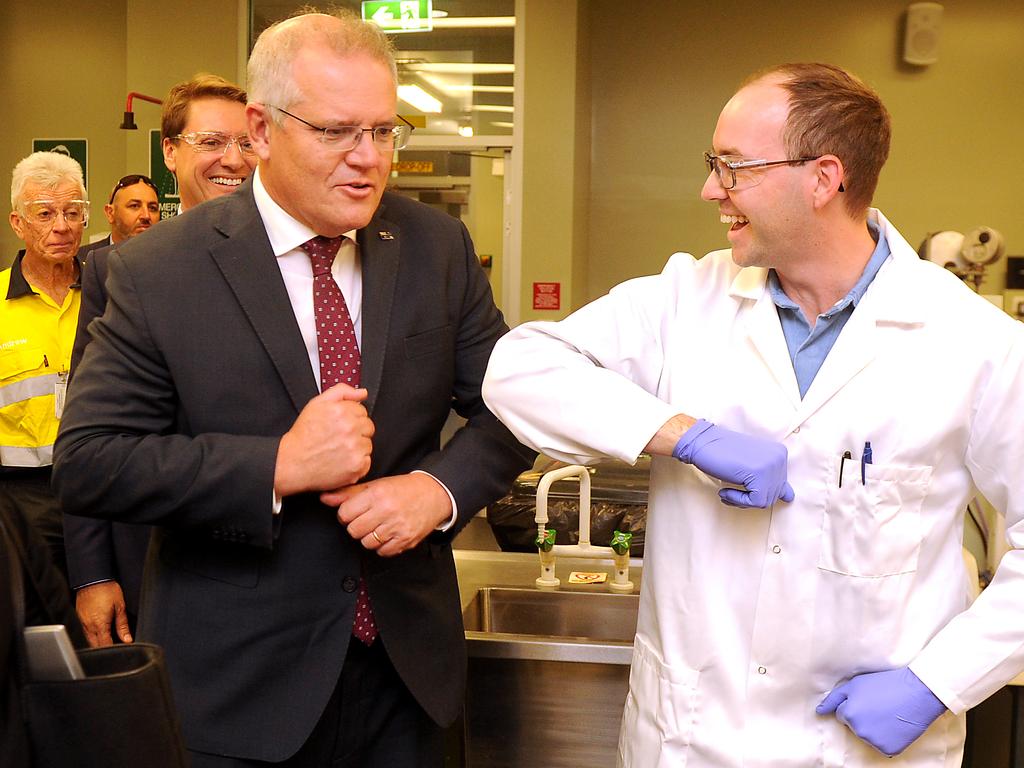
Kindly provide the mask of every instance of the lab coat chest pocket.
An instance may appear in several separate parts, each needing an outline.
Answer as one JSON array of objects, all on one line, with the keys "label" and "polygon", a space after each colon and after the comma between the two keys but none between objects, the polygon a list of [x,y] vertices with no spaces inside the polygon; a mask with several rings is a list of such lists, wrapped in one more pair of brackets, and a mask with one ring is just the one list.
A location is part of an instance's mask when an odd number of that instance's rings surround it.
[{"label": "lab coat chest pocket", "polygon": [[823,522],[819,568],[846,575],[862,577],[882,577],[916,571],[921,543],[925,532],[921,514],[922,504],[927,494],[933,468],[874,464],[865,465],[863,483],[859,461],[846,461],[842,486],[838,486],[839,464],[837,460],[828,489]]},{"label": "lab coat chest pocket", "polygon": [[681,768],[686,765],[696,715],[698,671],[692,669],[668,666],[661,660],[660,656],[641,636],[637,636],[630,673],[629,691],[623,715],[623,723],[619,745],[619,764],[625,768]]}]

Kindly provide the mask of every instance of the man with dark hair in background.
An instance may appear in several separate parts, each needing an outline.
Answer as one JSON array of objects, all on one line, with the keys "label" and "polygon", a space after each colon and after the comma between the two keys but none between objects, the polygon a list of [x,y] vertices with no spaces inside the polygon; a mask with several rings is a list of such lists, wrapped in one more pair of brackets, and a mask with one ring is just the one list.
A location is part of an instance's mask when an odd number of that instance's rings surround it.
[{"label": "man with dark hair in background", "polygon": [[79,259],[85,262],[91,252],[122,241],[146,230],[160,219],[158,191],[154,182],[147,176],[140,174],[130,174],[121,178],[115,185],[111,193],[109,203],[103,206],[104,214],[111,228],[109,234],[104,238],[82,246],[78,253]]}]

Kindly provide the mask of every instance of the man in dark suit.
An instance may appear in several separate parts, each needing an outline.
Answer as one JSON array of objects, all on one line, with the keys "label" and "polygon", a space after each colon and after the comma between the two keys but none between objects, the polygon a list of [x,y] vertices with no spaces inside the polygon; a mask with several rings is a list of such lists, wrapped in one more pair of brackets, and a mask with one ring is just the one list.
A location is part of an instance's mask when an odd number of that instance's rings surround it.
[{"label": "man in dark suit", "polygon": [[[384,190],[394,151],[409,135],[395,114],[396,75],[389,41],[377,27],[350,15],[307,14],[273,26],[259,37],[249,64],[248,128],[260,162],[257,173],[234,194],[197,207],[110,252],[107,313],[92,325],[93,339],[75,376],[58,443],[54,484],[68,509],[158,525],[150,550],[139,636],[163,645],[194,766],[238,767],[285,761],[288,766],[440,766],[442,730],[461,709],[465,675],[465,650],[451,540],[478,509],[500,497],[533,458],[485,408],[479,387],[493,343],[506,330],[462,222]],[[439,435],[452,407],[468,421],[442,448]],[[327,273],[312,266],[344,240]]]},{"label": "man in dark suit", "polygon": [[[234,192],[255,167],[256,159],[246,136],[245,106],[247,99],[246,91],[216,75],[200,74],[172,87],[162,106],[161,131],[165,162],[176,177],[182,211],[203,201]],[[64,514],[64,534],[69,581],[75,593],[76,608],[90,644],[95,647],[113,644],[115,638],[130,643],[137,619],[144,561],[149,539],[149,527]],[[72,376],[91,338],[88,328],[92,320],[102,315],[107,301],[105,285],[110,245],[92,250],[84,260],[81,281],[81,305],[71,361]],[[123,177],[115,187],[105,212],[111,221],[115,246],[127,238],[120,235],[127,227],[114,225],[113,206],[119,203],[126,207],[142,202],[148,211],[158,204],[154,182],[139,174]],[[139,235],[138,226],[145,218],[154,223],[160,216],[149,215],[140,217],[129,231]],[[95,244],[80,249],[80,259],[87,248],[94,248]]]}]

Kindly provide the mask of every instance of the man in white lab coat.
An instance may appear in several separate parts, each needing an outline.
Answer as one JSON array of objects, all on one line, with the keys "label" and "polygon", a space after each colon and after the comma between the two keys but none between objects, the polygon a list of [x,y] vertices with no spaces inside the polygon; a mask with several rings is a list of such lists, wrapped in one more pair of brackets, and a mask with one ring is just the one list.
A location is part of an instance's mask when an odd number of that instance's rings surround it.
[{"label": "man in white lab coat", "polygon": [[[620,745],[620,764],[637,768],[680,766],[960,766],[964,739],[964,714],[1024,669],[1024,440],[1024,327],[972,293],[954,275],[922,260],[870,202],[889,147],[889,116],[875,93],[847,72],[824,64],[782,65],[747,82],[726,105],[717,124],[703,199],[717,203],[732,248],[697,259],[676,253],[660,275],[630,280],[561,322],[531,322],[512,331],[495,348],[484,385],[484,400],[521,440],[559,459],[583,463],[602,456],[633,462],[643,450],[653,455],[640,614]],[[963,510],[977,489],[1006,514],[1010,549],[985,593],[969,607],[961,548]]]}]

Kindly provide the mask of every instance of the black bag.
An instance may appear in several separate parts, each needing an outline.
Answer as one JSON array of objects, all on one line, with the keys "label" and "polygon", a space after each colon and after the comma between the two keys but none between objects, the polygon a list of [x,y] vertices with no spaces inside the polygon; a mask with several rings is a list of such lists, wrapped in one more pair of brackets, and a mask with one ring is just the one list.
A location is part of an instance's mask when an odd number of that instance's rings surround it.
[{"label": "black bag", "polygon": [[188,761],[172,696],[162,650],[159,646],[139,643],[83,650],[77,654],[85,675],[81,680],[32,681],[28,673],[23,635],[25,612],[22,573],[29,573],[27,555],[16,531],[9,531],[0,519],[0,546],[11,552],[11,586],[15,610],[15,643],[22,709],[35,768],[187,768]]}]

